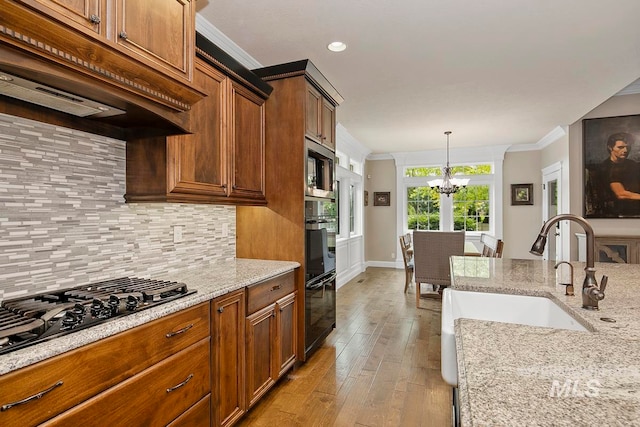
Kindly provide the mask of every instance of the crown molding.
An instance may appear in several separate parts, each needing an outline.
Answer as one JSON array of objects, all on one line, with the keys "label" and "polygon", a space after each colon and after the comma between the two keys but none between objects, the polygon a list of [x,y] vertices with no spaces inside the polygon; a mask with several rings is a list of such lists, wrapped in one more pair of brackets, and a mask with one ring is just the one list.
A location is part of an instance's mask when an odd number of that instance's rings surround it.
[{"label": "crown molding", "polygon": [[638,79],[614,95],[615,96],[627,95],[640,93],[640,79]]},{"label": "crown molding", "polygon": [[196,30],[215,45],[228,54],[248,69],[262,68],[264,66],[245,51],[218,29],[198,13],[196,15]]},{"label": "crown molding", "polygon": [[509,147],[508,152],[513,152],[536,151],[541,150],[545,148],[558,140],[568,134],[568,130],[567,126],[557,126],[555,128],[537,142],[535,144],[531,144],[513,145]]}]

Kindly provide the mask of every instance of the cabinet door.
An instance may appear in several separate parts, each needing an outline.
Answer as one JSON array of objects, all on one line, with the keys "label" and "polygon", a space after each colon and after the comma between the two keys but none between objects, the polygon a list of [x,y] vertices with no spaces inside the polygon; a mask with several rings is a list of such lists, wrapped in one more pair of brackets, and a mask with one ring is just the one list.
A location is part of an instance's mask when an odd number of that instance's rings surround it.
[{"label": "cabinet door", "polygon": [[239,291],[212,301],[212,311],[213,331],[212,342],[213,366],[212,383],[215,396],[213,406],[215,413],[215,426],[225,426],[233,424],[245,411],[244,390],[244,352],[245,320],[244,291]]},{"label": "cabinet door", "polygon": [[31,6],[37,9],[41,12],[54,18],[62,21],[75,28],[88,30],[96,33],[106,38],[105,30],[107,19],[106,0],[22,0],[22,2]]},{"label": "cabinet door", "polygon": [[195,33],[195,1],[189,0],[116,0],[116,43],[132,56],[166,74],[191,81],[192,74],[193,52]]},{"label": "cabinet door", "polygon": [[197,123],[198,129],[195,134],[168,137],[169,166],[168,181],[168,192],[206,195],[226,197],[227,193],[227,142],[223,133],[222,118],[222,111],[224,111],[226,78],[223,74],[199,60],[195,60],[194,85],[208,95],[201,101],[195,104],[191,110],[192,122]]},{"label": "cabinet door", "polygon": [[322,100],[322,96],[319,91],[318,91],[310,85],[307,85],[307,91],[305,105],[305,127],[306,135],[317,142],[321,142],[322,130],[322,125],[320,121]]},{"label": "cabinet door", "polygon": [[231,166],[230,177],[231,187],[230,196],[235,197],[254,199],[264,199],[265,165],[264,125],[265,121],[264,100],[236,83],[231,81],[230,131],[229,135],[233,161]]},{"label": "cabinet door", "polygon": [[277,331],[278,337],[277,341],[278,345],[278,378],[285,374],[288,369],[295,363],[296,357],[296,303],[295,292],[281,299],[276,303],[277,313]]},{"label": "cabinet door", "polygon": [[326,146],[333,151],[335,150],[335,108],[330,102],[323,98],[322,103],[321,117],[322,127],[322,144]]},{"label": "cabinet door", "polygon": [[249,407],[259,400],[260,398],[275,382],[277,374],[275,357],[276,343],[276,305],[273,304],[247,317],[247,387]]}]

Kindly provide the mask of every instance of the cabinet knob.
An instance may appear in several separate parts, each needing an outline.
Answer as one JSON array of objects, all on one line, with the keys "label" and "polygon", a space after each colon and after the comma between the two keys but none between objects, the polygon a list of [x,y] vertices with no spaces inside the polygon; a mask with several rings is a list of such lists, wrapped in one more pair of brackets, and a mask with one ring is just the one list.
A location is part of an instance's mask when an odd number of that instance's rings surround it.
[{"label": "cabinet knob", "polygon": [[234,185],[232,185],[232,189],[235,189],[233,190],[237,189],[237,187],[234,183]]},{"label": "cabinet knob", "polygon": [[224,309],[224,307],[220,307],[217,309],[218,313],[223,313]]},{"label": "cabinet knob", "polygon": [[89,21],[94,24],[98,24],[102,21],[101,20],[100,16],[93,14],[89,16]]},{"label": "cabinet knob", "polygon": [[128,36],[126,32],[125,31],[121,31],[119,34],[119,37],[124,40],[127,40],[128,38]]},{"label": "cabinet knob", "polygon": [[221,186],[224,190],[225,188],[226,190],[227,186],[226,184],[222,184]]}]

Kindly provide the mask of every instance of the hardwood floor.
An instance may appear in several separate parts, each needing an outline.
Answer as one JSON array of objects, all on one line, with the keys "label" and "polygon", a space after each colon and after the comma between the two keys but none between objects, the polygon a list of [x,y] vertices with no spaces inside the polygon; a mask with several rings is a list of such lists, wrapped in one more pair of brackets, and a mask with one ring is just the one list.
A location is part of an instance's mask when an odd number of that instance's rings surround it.
[{"label": "hardwood floor", "polygon": [[442,380],[440,372],[440,300],[421,299],[421,309],[416,309],[414,284],[404,295],[404,269],[369,268],[339,289],[337,297],[337,328],[330,334],[325,343],[306,363],[294,369],[274,387],[260,403],[248,412],[238,426],[274,426],[278,427],[299,426],[451,426],[451,387]]}]

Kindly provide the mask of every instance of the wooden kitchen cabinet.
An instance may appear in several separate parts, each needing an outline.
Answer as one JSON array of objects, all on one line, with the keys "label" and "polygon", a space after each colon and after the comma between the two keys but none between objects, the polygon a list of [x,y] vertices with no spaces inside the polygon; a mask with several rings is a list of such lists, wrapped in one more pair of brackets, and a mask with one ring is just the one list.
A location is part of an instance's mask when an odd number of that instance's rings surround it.
[{"label": "wooden kitchen cabinet", "polygon": [[116,48],[131,57],[175,78],[184,79],[190,83],[193,63],[195,23],[195,0],[74,0],[70,1],[54,0],[19,0],[46,15],[94,37],[98,40],[117,46]]},{"label": "wooden kitchen cabinet", "polygon": [[[306,246],[305,199],[308,186],[306,169],[309,161],[308,144],[318,145],[317,131],[324,126],[333,128],[323,132],[330,136],[324,143],[326,147],[335,146],[335,113],[337,105],[343,101],[341,95],[308,59],[264,68],[252,71],[273,87],[273,92],[266,102],[266,148],[265,157],[267,165],[286,165],[286,167],[270,167],[266,169],[266,198],[268,202],[267,209],[239,206],[236,211],[236,256],[245,258],[297,261],[301,266],[295,273],[297,296],[295,301],[296,351],[297,360],[305,361],[305,299],[306,263],[305,258]],[[327,112],[325,120],[321,120],[323,110]],[[333,176],[327,178],[333,180]]]},{"label": "wooden kitchen cabinet", "polygon": [[195,0],[115,0],[115,33],[114,42],[132,57],[136,58],[169,75],[191,81],[194,51],[195,17]]},{"label": "wooden kitchen cabinet", "polygon": [[197,58],[193,82],[208,96],[192,108],[191,119],[198,126],[194,134],[132,140],[127,143],[127,192],[125,196],[127,201],[157,201],[265,205],[265,148],[264,144],[265,126],[264,98],[229,78],[221,71],[203,59]]},{"label": "wooden kitchen cabinet", "polygon": [[16,1],[0,0],[0,29],[0,40],[31,54],[48,60],[75,73],[79,79],[83,75],[170,108],[167,112],[155,110],[158,114],[185,111],[202,98],[202,93],[192,88],[193,61],[195,49],[195,0],[22,0]]},{"label": "wooden kitchen cabinet", "polygon": [[107,5],[107,0],[19,0],[21,2],[36,8],[41,12],[61,21],[71,26],[90,31],[100,36],[101,39],[106,39],[106,29],[108,12]]},{"label": "wooden kitchen cabinet", "polygon": [[210,381],[210,339],[208,337],[195,344],[167,358],[145,370],[54,418],[42,424],[41,427],[95,425],[104,423],[96,422],[96,417],[104,417],[105,424],[123,426],[157,426],[166,425],[188,410],[193,405],[209,394],[211,386]]},{"label": "wooden kitchen cabinet", "polygon": [[309,82],[306,88],[305,117],[305,133],[307,137],[327,147],[335,152],[335,106],[316,89]]},{"label": "wooden kitchen cabinet", "polygon": [[276,339],[276,305],[274,303],[248,316],[246,321],[247,347],[247,390],[248,406],[251,407],[273,386],[277,378],[275,354],[277,350]]},{"label": "wooden kitchen cabinet", "polygon": [[[18,370],[0,376],[0,406],[14,403],[50,389],[39,398],[0,411],[0,425],[13,426],[33,426],[65,413],[50,425],[88,425],[71,423],[61,421],[81,419],[93,405],[84,402],[103,404],[93,398],[109,395],[104,402],[123,404],[127,401],[138,402],[151,392],[147,387],[161,387],[161,392],[180,383],[193,373],[195,377],[182,387],[180,400],[184,402],[184,406],[176,407],[187,409],[209,393],[211,388],[208,368],[210,357],[210,315],[208,302],[193,307]],[[147,403],[139,408],[131,408],[132,413],[154,407],[156,403]],[[193,367],[192,360],[206,357],[202,367]],[[165,424],[174,418],[180,413],[170,412]],[[95,412],[90,410],[94,420],[97,413],[108,413],[110,418],[113,411]],[[182,368],[178,370],[170,361],[176,361]],[[117,395],[126,396],[122,401]],[[151,370],[157,374],[149,376]],[[122,423],[118,425],[133,425]]]},{"label": "wooden kitchen cabinet", "polygon": [[245,378],[244,374],[245,358],[245,300],[244,289],[214,299],[211,303],[212,335],[212,373],[213,383],[212,392],[213,396],[214,426],[229,426],[236,422],[244,413],[246,409],[245,398]]},{"label": "wooden kitchen cabinet", "polygon": [[247,401],[250,408],[294,365],[296,358],[296,306],[295,277],[293,273],[288,273],[248,287],[247,292],[247,317],[246,322],[247,350]]}]

